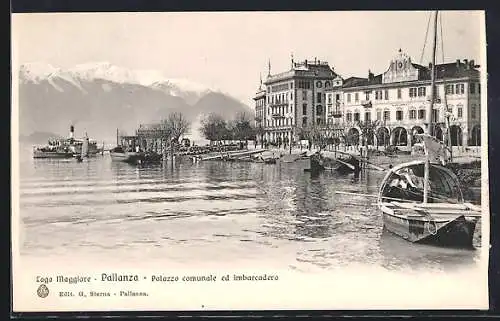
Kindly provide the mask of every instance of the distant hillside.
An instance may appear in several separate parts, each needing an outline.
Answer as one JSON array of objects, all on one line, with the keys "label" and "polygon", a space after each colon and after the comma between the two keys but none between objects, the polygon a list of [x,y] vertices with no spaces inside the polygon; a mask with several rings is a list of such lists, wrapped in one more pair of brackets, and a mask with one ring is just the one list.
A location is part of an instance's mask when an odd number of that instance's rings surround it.
[{"label": "distant hillside", "polygon": [[39,140],[46,140],[43,134],[56,133],[62,136],[66,136],[72,123],[75,127],[75,136],[83,136],[86,131],[90,137],[100,140],[114,141],[117,128],[126,132],[133,133],[139,124],[159,121],[173,111],[180,111],[191,121],[196,121],[200,115],[216,112],[227,118],[232,118],[239,112],[253,113],[250,108],[227,94],[219,91],[186,81],[164,79],[153,73],[137,73],[108,64],[90,64],[64,70],[41,64],[28,64],[21,66],[19,74],[19,126],[22,139]]}]

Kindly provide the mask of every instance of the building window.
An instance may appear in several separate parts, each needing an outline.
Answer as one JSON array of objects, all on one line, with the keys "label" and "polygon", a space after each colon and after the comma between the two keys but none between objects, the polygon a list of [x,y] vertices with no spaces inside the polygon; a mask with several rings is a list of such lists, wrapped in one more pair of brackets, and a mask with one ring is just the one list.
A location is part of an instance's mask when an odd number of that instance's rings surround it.
[{"label": "building window", "polygon": [[302,124],[302,126],[306,126],[307,124],[307,117],[303,117]]},{"label": "building window", "polygon": [[321,116],[323,112],[321,104],[320,106],[319,104],[316,108],[316,114],[319,116]]},{"label": "building window", "polygon": [[371,122],[371,113],[369,112],[365,112],[365,121],[369,122],[370,120]]},{"label": "building window", "polygon": [[410,110],[409,113],[409,119],[413,119],[412,120],[416,119],[416,114],[417,114],[416,110]]},{"label": "building window", "polygon": [[382,120],[382,114],[381,110],[377,110],[377,120],[380,121]]},{"label": "building window", "polygon": [[352,120],[352,114],[353,113],[349,112],[346,114],[346,118],[347,122],[351,122]]},{"label": "building window", "polygon": [[322,82],[321,81],[317,81],[316,83],[316,87],[319,88],[323,87],[322,86]]},{"label": "building window", "polygon": [[401,110],[397,110],[396,113],[396,120],[401,121],[403,118],[403,112]]},{"label": "building window", "polygon": [[419,87],[418,90],[418,96],[421,97],[425,96],[426,94],[426,87]]},{"label": "building window", "polygon": [[310,81],[304,80],[299,80],[298,83],[298,87],[301,89],[309,89],[311,88],[311,84]]},{"label": "building window", "polygon": [[470,93],[473,94],[475,94],[475,83],[470,83],[469,85],[470,89]]},{"label": "building window", "polygon": [[432,112],[432,120],[433,122],[437,122],[439,119],[439,110],[437,109],[433,109]]},{"label": "building window", "polygon": [[340,94],[336,94],[336,101],[340,101]]},{"label": "building window", "polygon": [[457,108],[457,117],[460,119],[462,119],[463,115],[463,107],[460,105],[458,105]]},{"label": "building window", "polygon": [[365,92],[365,98],[367,101],[370,100],[370,92],[366,91],[368,92]]},{"label": "building window", "polygon": [[307,104],[303,104],[303,115],[307,115]]},{"label": "building window", "polygon": [[455,89],[455,93],[458,94],[464,94],[464,84],[456,84]]},{"label": "building window", "polygon": [[479,82],[477,86],[478,92],[479,95],[481,92],[481,85]]},{"label": "building window", "polygon": [[294,83],[292,83],[294,82],[290,83],[290,89],[293,89],[294,87]]},{"label": "building window", "polygon": [[424,119],[425,117],[425,111],[426,113],[425,109],[422,109],[418,110],[418,119]]},{"label": "building window", "polygon": [[331,84],[329,83],[331,82],[327,81],[325,83],[325,87],[328,88],[329,88]]},{"label": "building window", "polygon": [[358,102],[359,100],[359,93],[355,93],[355,102]]},{"label": "building window", "polygon": [[349,92],[347,95],[347,102],[350,103],[351,101],[351,95]]},{"label": "building window", "polygon": [[386,110],[385,112],[384,110],[384,121],[390,121],[390,111]]},{"label": "building window", "polygon": [[290,100],[293,100],[293,92],[290,92]]},{"label": "building window", "polygon": [[417,97],[417,88],[409,88],[409,96],[410,98],[415,97]]},{"label": "building window", "polygon": [[385,98],[384,96],[385,100],[389,100],[389,91],[387,90],[386,89],[384,95],[385,93]]},{"label": "building window", "polygon": [[402,93],[400,88],[398,88],[397,91],[397,98],[400,99],[402,98]]},{"label": "building window", "polygon": [[322,98],[322,94],[321,93],[317,93],[317,102],[320,103],[321,103]]},{"label": "building window", "polygon": [[332,95],[330,94],[328,94],[328,103],[331,104],[332,102]]},{"label": "building window", "polygon": [[446,89],[445,91],[446,95],[450,95],[454,94],[454,90],[455,86],[453,85],[446,85]]},{"label": "building window", "polygon": [[381,100],[383,99],[382,92],[383,91],[376,91],[375,94],[375,99],[377,100]]},{"label": "building window", "polygon": [[302,100],[307,100],[307,91],[305,90],[302,91],[302,96],[303,96]]},{"label": "building window", "polygon": [[355,122],[359,122],[360,120],[360,114],[359,112],[355,112],[354,115],[354,120]]},{"label": "building window", "polygon": [[472,119],[476,119],[476,115],[477,117],[476,112],[477,114],[476,110],[476,106],[477,105],[473,104],[471,106],[471,117]]}]

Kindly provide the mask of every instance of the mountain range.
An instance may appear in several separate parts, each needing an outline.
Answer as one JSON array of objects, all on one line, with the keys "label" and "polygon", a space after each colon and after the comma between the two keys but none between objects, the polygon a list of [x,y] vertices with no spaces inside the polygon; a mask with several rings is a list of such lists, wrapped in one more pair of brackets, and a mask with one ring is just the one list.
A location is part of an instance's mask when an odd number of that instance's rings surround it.
[{"label": "mountain range", "polygon": [[186,80],[169,79],[156,71],[134,71],[107,63],[96,63],[80,65],[67,69],[56,68],[47,64],[31,63],[21,65],[19,69],[19,134],[24,140],[34,137],[39,137],[38,133],[52,133],[63,136],[67,136],[70,125],[75,125],[75,136],[83,136],[84,132],[88,133],[89,137],[106,141],[115,141],[116,130],[132,134],[140,124],[158,122],[172,112],[182,112],[192,124],[191,135],[196,140],[200,135],[198,131],[199,122],[203,115],[215,112],[229,120],[241,112],[251,115],[252,111],[249,107],[228,94],[213,88]]}]

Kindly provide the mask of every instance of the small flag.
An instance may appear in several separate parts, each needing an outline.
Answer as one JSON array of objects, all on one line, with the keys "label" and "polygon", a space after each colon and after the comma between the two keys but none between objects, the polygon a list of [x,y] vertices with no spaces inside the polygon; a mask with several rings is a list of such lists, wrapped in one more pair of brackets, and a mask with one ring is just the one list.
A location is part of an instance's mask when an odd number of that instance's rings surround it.
[{"label": "small flag", "polygon": [[448,161],[449,157],[449,150],[447,146],[442,142],[434,137],[426,134],[417,134],[416,137],[421,137],[424,144],[425,155],[426,154],[430,162],[437,162],[443,165]]}]

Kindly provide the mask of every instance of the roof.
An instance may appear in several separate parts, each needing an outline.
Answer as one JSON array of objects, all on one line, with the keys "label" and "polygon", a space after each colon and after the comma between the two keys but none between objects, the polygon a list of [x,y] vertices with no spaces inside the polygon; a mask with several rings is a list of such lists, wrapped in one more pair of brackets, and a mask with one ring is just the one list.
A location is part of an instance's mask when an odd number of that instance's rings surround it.
[{"label": "roof", "polygon": [[[462,62],[454,62],[456,63],[436,64],[436,79],[462,78],[469,77],[479,77],[479,70],[476,69],[476,66],[472,67]],[[419,80],[431,80],[431,71],[428,67],[420,66],[422,65],[412,64],[420,70],[419,76]]]},{"label": "roof", "polygon": [[[458,61],[454,63],[436,64],[436,80],[449,79],[472,77],[471,78],[479,77],[480,73],[476,66],[473,67],[469,64]],[[352,77],[348,78],[344,81],[343,88],[359,87],[382,84],[382,74],[379,74],[370,79],[358,77]],[[428,67],[412,63],[413,67],[419,70],[418,80],[431,80],[431,69]]]},{"label": "roof", "polygon": [[277,74],[271,75],[266,79],[265,84],[268,85],[275,82],[296,77],[326,78],[330,79],[334,79],[338,76],[328,64],[327,62],[310,62],[299,63],[294,65],[293,69]]},{"label": "roof", "polygon": [[366,78],[355,77],[351,77],[344,80],[343,88],[356,87],[366,86],[378,84],[382,84],[382,74],[381,74],[374,76],[370,79]]}]

